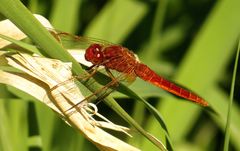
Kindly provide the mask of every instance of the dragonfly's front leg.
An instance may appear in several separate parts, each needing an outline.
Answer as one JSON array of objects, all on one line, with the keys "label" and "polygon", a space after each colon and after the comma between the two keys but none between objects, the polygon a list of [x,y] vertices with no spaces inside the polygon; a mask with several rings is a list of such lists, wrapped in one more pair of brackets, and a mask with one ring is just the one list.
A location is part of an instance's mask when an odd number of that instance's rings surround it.
[{"label": "dragonfly's front leg", "polygon": [[90,66],[87,72],[88,72],[90,77],[92,77],[94,74],[95,76],[95,74],[97,71],[99,67],[99,65],[94,65]]},{"label": "dragonfly's front leg", "polygon": [[99,67],[99,65],[93,65],[90,67],[89,68],[87,71],[87,74],[81,75],[76,76],[75,78],[83,80],[87,80],[86,81],[95,75]]}]

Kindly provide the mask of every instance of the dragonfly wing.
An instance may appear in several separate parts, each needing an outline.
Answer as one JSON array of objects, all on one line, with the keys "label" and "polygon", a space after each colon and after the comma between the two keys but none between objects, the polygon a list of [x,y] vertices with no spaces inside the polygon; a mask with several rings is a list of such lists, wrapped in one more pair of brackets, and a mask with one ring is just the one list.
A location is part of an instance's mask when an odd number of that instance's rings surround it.
[{"label": "dragonfly wing", "polygon": [[51,29],[47,28],[52,35],[62,44],[64,48],[69,49],[84,49],[88,48],[91,44],[98,44],[106,46],[113,45],[117,45],[106,41],[95,38],[87,37],[78,36],[70,34],[70,33],[58,31],[59,30]]}]

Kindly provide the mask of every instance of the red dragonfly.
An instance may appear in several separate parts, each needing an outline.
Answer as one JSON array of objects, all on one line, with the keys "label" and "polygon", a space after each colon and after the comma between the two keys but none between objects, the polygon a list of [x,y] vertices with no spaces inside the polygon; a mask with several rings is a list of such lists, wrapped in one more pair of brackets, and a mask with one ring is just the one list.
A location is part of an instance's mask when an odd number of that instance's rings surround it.
[{"label": "red dragonfly", "polygon": [[[126,48],[120,45],[113,44],[102,41],[69,35],[73,37],[75,42],[79,43],[87,44],[85,55],[85,59],[93,64],[93,67],[103,66],[106,70],[108,74],[112,79],[113,83],[118,81],[119,79],[112,74],[111,71],[112,70],[118,71],[119,73],[124,74],[125,80],[127,79],[133,81],[137,77],[138,77],[158,87],[174,94],[178,96],[199,104],[203,106],[208,106],[208,102],[207,102],[202,98],[196,94],[174,83],[167,80],[161,76],[157,74],[146,65],[142,63],[138,60],[133,52]],[[58,40],[62,36],[69,36],[68,33],[61,32],[56,35]],[[96,72],[94,71],[92,75]]]}]

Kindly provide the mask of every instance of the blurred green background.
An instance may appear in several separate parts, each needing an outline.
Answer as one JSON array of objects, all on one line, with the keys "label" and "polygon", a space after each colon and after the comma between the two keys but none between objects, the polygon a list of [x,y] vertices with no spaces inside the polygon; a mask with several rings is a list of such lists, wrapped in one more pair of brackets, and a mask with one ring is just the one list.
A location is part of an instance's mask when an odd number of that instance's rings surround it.
[{"label": "blurred green background", "polygon": [[[103,39],[115,43],[119,43],[134,51],[139,56],[140,60],[146,64],[159,74],[191,89],[206,99],[218,115],[210,113],[198,105],[176,98],[171,95],[140,80],[131,85],[131,89],[154,105],[163,116],[169,131],[173,146],[175,150],[206,150],[213,151],[222,150],[224,141],[228,102],[234,62],[240,30],[240,0],[234,0],[199,0],[193,1],[187,0],[90,0],[28,0],[22,1],[31,12],[43,15],[51,22],[56,29],[74,34]],[[93,151],[98,149],[65,123],[58,116],[45,106],[29,98],[23,98],[19,91],[11,87],[0,85],[0,150],[7,151],[23,150],[38,151],[78,151],[83,150]],[[147,112],[143,105],[118,93],[112,94],[127,112],[133,116],[145,129],[164,142],[159,125],[152,115]],[[232,115],[230,146],[229,150],[240,150],[240,125],[239,94],[240,82],[238,73],[236,84]],[[149,141],[142,137],[127,138],[121,135],[119,136],[143,150],[158,150]],[[101,102],[99,106],[99,112],[105,115],[115,123],[127,125],[123,120]]]}]

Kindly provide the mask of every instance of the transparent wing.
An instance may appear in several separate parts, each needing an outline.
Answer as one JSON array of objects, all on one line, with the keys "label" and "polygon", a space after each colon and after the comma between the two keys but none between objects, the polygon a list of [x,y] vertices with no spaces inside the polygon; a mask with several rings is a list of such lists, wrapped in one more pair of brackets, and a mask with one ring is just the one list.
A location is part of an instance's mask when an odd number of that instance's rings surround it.
[{"label": "transparent wing", "polygon": [[102,45],[106,46],[113,45],[117,45],[110,42],[94,38],[89,37],[85,37],[73,35],[69,33],[47,28],[52,35],[62,44],[64,48],[69,49],[85,49],[89,47],[93,43]]}]

